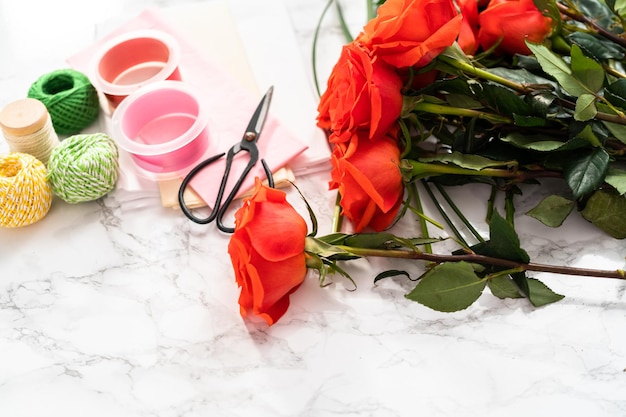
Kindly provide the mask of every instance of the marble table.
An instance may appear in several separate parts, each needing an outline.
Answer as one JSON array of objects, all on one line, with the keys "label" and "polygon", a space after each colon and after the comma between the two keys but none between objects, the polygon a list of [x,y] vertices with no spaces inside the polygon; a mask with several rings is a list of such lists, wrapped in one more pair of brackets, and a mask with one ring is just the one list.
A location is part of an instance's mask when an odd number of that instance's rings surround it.
[{"label": "marble table", "polygon": [[[358,288],[341,279],[322,289],[314,273],[308,276],[284,317],[272,328],[239,317],[238,291],[226,250],[229,237],[210,226],[192,224],[179,211],[162,207],[157,192],[147,191],[133,199],[118,190],[95,202],[71,205],[55,198],[51,212],[37,224],[18,229],[0,229],[0,415],[9,417],[138,416],[180,417],[205,416],[538,416],[557,415],[602,417],[626,415],[626,283],[615,280],[539,274],[535,275],[566,299],[541,308],[533,308],[524,300],[499,300],[487,293],[465,311],[441,314],[404,298],[412,284],[403,279],[388,279],[373,285],[375,273],[390,266],[385,260],[359,261],[349,266]],[[167,8],[195,3],[175,0],[101,1],[55,0],[0,0],[0,106],[24,96],[30,84],[41,74],[66,66],[65,59],[105,35],[110,28],[149,7]],[[550,185],[526,188],[519,200],[517,221],[522,245],[536,262],[611,269],[624,268],[625,243],[609,238],[575,215],[560,229],[547,229],[523,214],[546,190]],[[277,0],[289,18],[291,34],[297,42],[304,73],[309,77],[313,33],[325,0]],[[298,176],[296,182],[318,214],[322,234],[328,232],[335,196],[326,190],[327,170]],[[318,61],[320,77],[324,81],[338,54],[342,39],[333,13],[324,21]],[[455,199],[460,199],[478,224],[484,213],[486,190],[452,190]],[[357,28],[364,23],[363,1],[344,1],[350,26]],[[263,2],[234,0],[238,18]],[[298,209],[305,210],[294,190],[288,190],[289,199]],[[404,265],[417,274],[424,269],[420,263]],[[258,17],[258,30],[263,31],[264,19]],[[102,119],[93,129],[105,129]]]}]

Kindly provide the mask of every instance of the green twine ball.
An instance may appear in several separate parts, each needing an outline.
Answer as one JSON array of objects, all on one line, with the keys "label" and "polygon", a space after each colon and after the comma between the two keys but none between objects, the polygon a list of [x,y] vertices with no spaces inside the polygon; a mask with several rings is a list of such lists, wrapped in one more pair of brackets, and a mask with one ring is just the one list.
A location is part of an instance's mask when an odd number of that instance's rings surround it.
[{"label": "green twine ball", "polygon": [[81,134],[68,137],[53,149],[48,162],[48,171],[47,178],[51,185],[53,193],[65,201],[72,204],[95,200],[105,195],[115,187],[119,175],[118,149],[114,141],[102,132],[94,134]]},{"label": "green twine ball", "polygon": [[60,69],[41,76],[30,86],[27,96],[41,101],[46,106],[55,130],[58,134],[72,134],[77,133],[92,123],[98,116],[100,107],[98,95],[95,88],[90,82],[87,76],[80,72],[72,69]]}]

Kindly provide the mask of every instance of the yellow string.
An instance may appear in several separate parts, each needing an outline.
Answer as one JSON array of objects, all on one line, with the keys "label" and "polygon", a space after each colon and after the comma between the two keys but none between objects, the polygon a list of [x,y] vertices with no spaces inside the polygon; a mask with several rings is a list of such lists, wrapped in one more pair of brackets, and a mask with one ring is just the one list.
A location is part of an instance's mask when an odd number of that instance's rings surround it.
[{"label": "yellow string", "polygon": [[40,129],[30,134],[19,136],[4,132],[4,137],[12,152],[27,153],[34,156],[46,165],[52,151],[60,142],[56,133],[53,128],[53,124],[48,113],[44,126]]},{"label": "yellow string", "polygon": [[23,153],[14,152],[6,155],[0,155],[0,227],[12,228],[26,226],[36,222],[44,217],[49,211],[52,201],[52,189],[46,178],[47,170],[43,163],[31,155]]}]

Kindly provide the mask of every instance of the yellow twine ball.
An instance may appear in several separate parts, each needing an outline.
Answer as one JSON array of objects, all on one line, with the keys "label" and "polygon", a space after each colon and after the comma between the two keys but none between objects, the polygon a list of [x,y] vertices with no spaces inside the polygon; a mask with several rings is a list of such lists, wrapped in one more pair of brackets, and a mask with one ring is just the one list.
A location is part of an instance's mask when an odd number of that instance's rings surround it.
[{"label": "yellow twine ball", "polygon": [[31,155],[23,153],[15,152],[0,156],[0,226],[10,228],[26,226],[36,222],[44,217],[49,211],[52,201],[52,192],[51,187],[46,178],[47,170],[43,163]]}]

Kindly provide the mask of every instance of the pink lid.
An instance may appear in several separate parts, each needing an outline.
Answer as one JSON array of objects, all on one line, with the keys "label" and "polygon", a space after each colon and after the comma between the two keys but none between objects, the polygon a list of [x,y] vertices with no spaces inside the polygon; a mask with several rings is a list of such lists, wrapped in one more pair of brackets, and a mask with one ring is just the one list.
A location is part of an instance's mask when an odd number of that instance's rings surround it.
[{"label": "pink lid", "polygon": [[207,117],[202,108],[198,99],[186,84],[180,81],[162,81],[142,87],[127,97],[113,114],[112,123],[114,138],[120,147],[131,154],[135,163],[147,176],[158,179],[174,178],[200,160],[208,147]]},{"label": "pink lid", "polygon": [[156,30],[140,30],[129,32],[114,38],[103,45],[96,57],[94,64],[94,84],[107,98],[114,109],[127,96],[142,86],[151,83],[169,79],[174,80],[181,80],[178,67],[180,59],[180,47],[175,38],[167,33]]}]

